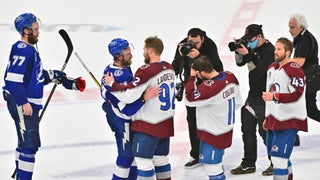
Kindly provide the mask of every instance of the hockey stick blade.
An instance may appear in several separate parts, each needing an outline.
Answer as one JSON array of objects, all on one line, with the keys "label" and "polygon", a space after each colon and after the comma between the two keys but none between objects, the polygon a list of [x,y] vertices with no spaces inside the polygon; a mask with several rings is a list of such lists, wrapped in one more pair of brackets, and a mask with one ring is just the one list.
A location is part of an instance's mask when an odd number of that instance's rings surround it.
[{"label": "hockey stick blade", "polygon": [[64,29],[60,29],[59,32],[59,33],[65,42],[67,46],[68,50],[66,59],[62,68],[61,71],[64,71],[65,68],[67,63],[68,63],[68,62],[73,51],[73,45],[69,36],[65,30]]},{"label": "hockey stick blade", "polygon": [[[60,36],[62,37],[65,42],[67,46],[68,52],[67,50],[67,55],[62,68],[61,71],[63,72],[68,62],[73,51],[73,45],[70,38],[68,34],[64,29],[60,29],[59,32]],[[39,119],[40,122],[46,109],[50,101],[57,86],[55,83],[52,89],[44,106],[42,111],[41,112]]]}]

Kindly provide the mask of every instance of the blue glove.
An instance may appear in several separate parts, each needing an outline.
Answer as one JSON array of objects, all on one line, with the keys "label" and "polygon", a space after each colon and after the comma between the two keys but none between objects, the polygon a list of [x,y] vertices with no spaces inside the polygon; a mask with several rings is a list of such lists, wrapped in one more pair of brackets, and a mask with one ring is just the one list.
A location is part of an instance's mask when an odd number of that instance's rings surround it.
[{"label": "blue glove", "polygon": [[57,84],[60,84],[61,82],[62,77],[66,77],[66,74],[64,72],[57,70],[47,70],[49,71],[44,70],[44,75],[46,84],[51,83],[49,82],[53,82]]},{"label": "blue glove", "polygon": [[81,77],[75,78],[77,79],[66,77],[67,76],[62,76],[62,79],[61,77],[60,81],[62,84],[66,89],[75,90],[84,91],[86,86],[86,81]]}]

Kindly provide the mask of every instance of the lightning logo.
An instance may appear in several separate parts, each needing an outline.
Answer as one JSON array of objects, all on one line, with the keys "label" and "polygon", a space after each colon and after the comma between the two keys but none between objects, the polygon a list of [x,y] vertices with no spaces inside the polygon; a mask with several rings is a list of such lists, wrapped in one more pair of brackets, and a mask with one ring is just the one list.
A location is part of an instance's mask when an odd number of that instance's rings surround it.
[{"label": "lightning logo", "polygon": [[17,109],[19,117],[19,121],[20,131],[23,143],[25,141],[24,139],[24,135],[26,131],[26,129],[24,119],[22,106],[17,106]]},{"label": "lightning logo", "polygon": [[[38,82],[37,81],[38,84],[44,82],[43,71],[43,69],[42,62],[40,62],[37,67],[38,68],[37,75],[37,80]],[[37,58],[34,60],[37,61]]]},{"label": "lightning logo", "polygon": [[123,150],[125,150],[125,144],[130,141],[130,130],[129,132],[130,128],[129,123],[124,123],[124,126],[125,130],[123,134],[122,145],[123,143]]}]

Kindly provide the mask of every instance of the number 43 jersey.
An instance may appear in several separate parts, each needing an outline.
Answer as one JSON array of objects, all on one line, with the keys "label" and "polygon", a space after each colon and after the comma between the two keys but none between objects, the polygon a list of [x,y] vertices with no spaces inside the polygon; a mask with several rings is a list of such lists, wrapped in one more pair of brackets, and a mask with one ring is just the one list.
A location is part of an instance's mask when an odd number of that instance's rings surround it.
[{"label": "number 43 jersey", "polygon": [[307,115],[305,101],[305,79],[303,71],[297,64],[293,62],[289,62],[281,67],[279,67],[279,63],[275,62],[268,68],[267,74],[267,78],[266,91],[274,93],[279,93],[280,97],[279,102],[277,103],[273,101],[266,101],[266,124],[269,130],[280,130],[293,128],[304,131],[307,131]]},{"label": "number 43 jersey", "polygon": [[112,93],[121,101],[125,103],[131,103],[138,99],[142,97],[145,90],[149,87],[160,87],[160,96],[152,98],[146,101],[142,107],[132,118],[133,121],[132,126],[133,131],[142,132],[156,137],[163,138],[169,137],[174,135],[174,127],[173,118],[175,110],[175,73],[172,66],[168,63],[164,61],[159,62],[147,64],[140,67],[135,74],[133,81],[129,83],[126,87],[118,83],[114,83],[111,89]]}]

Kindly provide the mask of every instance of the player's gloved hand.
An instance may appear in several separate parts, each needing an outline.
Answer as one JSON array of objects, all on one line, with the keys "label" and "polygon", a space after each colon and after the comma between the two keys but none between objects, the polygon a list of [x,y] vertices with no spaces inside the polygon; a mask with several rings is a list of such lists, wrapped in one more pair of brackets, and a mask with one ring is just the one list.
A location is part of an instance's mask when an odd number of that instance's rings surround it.
[{"label": "player's gloved hand", "polygon": [[86,85],[86,81],[80,77],[76,78],[76,79],[64,76],[62,76],[61,81],[60,81],[65,88],[68,89],[73,90],[71,89],[76,90],[78,90],[82,92],[85,90]]},{"label": "player's gloved hand", "polygon": [[47,70],[49,71],[44,71],[44,74],[46,81],[47,84],[51,82],[53,82],[57,84],[60,84],[61,83],[61,79],[62,77],[66,77],[66,74],[64,72],[57,70]]}]

